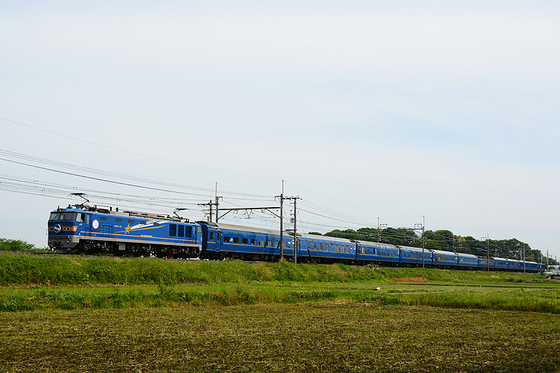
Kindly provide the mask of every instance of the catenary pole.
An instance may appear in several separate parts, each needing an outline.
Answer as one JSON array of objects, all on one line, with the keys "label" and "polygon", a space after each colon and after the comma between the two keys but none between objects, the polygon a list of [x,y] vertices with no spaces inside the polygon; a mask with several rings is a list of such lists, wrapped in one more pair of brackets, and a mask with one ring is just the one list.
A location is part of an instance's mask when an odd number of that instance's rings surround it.
[{"label": "catenary pole", "polygon": [[283,260],[284,253],[283,250],[283,211],[284,191],[284,180],[282,180],[282,191],[280,197],[279,195],[280,201],[280,260]]}]

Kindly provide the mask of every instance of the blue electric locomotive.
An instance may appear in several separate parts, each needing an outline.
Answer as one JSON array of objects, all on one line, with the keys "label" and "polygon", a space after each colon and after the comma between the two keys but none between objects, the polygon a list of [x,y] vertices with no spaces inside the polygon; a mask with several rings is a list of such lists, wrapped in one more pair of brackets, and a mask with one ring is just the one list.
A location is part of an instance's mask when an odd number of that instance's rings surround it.
[{"label": "blue electric locomotive", "polygon": [[202,233],[200,225],[196,223],[191,223],[183,219],[168,216],[127,211],[114,211],[110,208],[94,207],[82,205],[60,208],[51,212],[48,224],[48,245],[57,253],[104,253],[117,255],[154,256],[165,256],[196,257],[200,256],[202,249]]}]

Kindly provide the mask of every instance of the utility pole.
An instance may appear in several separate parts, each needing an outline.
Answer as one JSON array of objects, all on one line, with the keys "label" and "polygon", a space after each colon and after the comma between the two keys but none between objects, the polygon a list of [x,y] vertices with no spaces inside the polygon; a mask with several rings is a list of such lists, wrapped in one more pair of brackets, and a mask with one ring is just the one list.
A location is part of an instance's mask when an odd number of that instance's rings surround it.
[{"label": "utility pole", "polygon": [[380,231],[383,229],[387,229],[387,224],[380,224],[379,217],[377,217],[378,222],[377,237],[377,243],[380,243]]},{"label": "utility pole", "polygon": [[279,198],[280,200],[280,260],[283,260],[283,254],[284,256],[283,247],[283,202],[285,198],[284,197],[284,180],[282,180],[282,192],[280,196],[276,196],[275,198]]},{"label": "utility pole", "polygon": [[216,215],[216,223],[218,223],[219,217],[219,200],[220,198],[223,199],[223,196],[218,196],[218,184],[216,181],[215,188],[215,197]]},{"label": "utility pole", "polygon": [[218,223],[219,217],[219,199],[223,199],[223,197],[221,196],[217,196],[216,195],[214,204],[216,207],[216,223]]},{"label": "utility pole", "polygon": [[422,231],[422,267],[425,268],[425,216],[423,216]]},{"label": "utility pole", "polygon": [[211,199],[208,203],[200,204],[197,205],[202,206],[209,206],[209,222],[212,222],[213,220],[213,208],[214,204]]},{"label": "utility pole", "polygon": [[487,270],[489,273],[489,234],[487,234]]},{"label": "utility pole", "polygon": [[209,222],[213,222],[213,206],[216,206],[216,223],[218,223],[219,217],[219,199],[223,199],[223,196],[219,196],[217,195],[218,191],[218,185],[216,181],[215,188],[215,199],[214,203],[211,199],[208,203],[200,204],[197,205],[201,206],[209,206]]},{"label": "utility pole", "polygon": [[455,251],[455,236],[453,233],[452,238],[452,249],[453,253],[457,253]]},{"label": "utility pole", "polygon": [[487,244],[487,271],[489,271],[489,235],[488,233],[486,238],[482,237],[481,240],[486,240]]},{"label": "utility pole", "polygon": [[284,199],[293,200],[294,202],[294,230],[293,234],[294,238],[294,264],[297,264],[297,200],[302,198],[298,196],[293,196],[291,197],[284,197]]},{"label": "utility pole", "polygon": [[297,263],[297,217],[297,198],[295,198],[294,201],[294,265],[298,264]]}]

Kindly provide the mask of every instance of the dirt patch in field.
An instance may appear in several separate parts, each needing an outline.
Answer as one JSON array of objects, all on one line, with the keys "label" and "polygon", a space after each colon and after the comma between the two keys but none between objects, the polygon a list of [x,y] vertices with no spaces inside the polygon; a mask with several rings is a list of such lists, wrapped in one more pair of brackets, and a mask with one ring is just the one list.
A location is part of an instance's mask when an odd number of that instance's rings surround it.
[{"label": "dirt patch in field", "polygon": [[427,278],[421,277],[410,278],[406,277],[408,278],[393,278],[389,280],[392,282],[428,282]]}]

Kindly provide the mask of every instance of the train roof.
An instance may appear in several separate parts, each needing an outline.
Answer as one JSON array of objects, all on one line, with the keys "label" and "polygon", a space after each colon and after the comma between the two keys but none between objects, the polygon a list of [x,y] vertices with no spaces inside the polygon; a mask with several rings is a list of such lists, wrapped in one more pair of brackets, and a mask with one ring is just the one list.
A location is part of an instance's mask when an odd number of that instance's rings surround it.
[{"label": "train roof", "polygon": [[431,251],[435,254],[446,255],[457,255],[456,253],[448,251],[438,250],[433,250]]},{"label": "train roof", "polygon": [[[217,228],[227,230],[232,230],[250,232],[256,233],[267,234],[280,235],[280,230],[275,230],[263,228],[259,228],[243,226],[231,224],[220,223],[200,221],[198,223],[202,225],[206,225]],[[288,232],[284,231],[284,236],[294,236]]]},{"label": "train roof", "polygon": [[457,253],[455,254],[461,257],[478,258],[476,255],[465,253]]},{"label": "train roof", "polygon": [[141,212],[126,210],[119,210],[118,207],[114,209],[110,206],[100,206],[96,205],[92,206],[86,205],[70,205],[66,208],[59,207],[51,212],[92,212],[102,214],[112,215],[126,217],[133,217],[149,219],[155,219],[166,220],[176,222],[180,222],[189,223],[189,219],[164,214],[160,214]]},{"label": "train roof", "polygon": [[370,241],[354,240],[353,241],[365,246],[365,245],[381,247],[389,249],[397,249],[399,248],[394,245],[386,243],[382,243]]},{"label": "train roof", "polygon": [[[404,246],[400,246],[400,249],[404,251],[420,251],[420,253],[423,249],[420,247],[414,247]],[[428,249],[424,249],[424,252],[432,252],[432,250]]]},{"label": "train roof", "polygon": [[352,241],[348,239],[336,237],[327,236],[311,234],[307,233],[302,233],[297,235],[299,236],[306,239],[314,239],[318,240],[329,241],[348,244],[353,242]]}]

